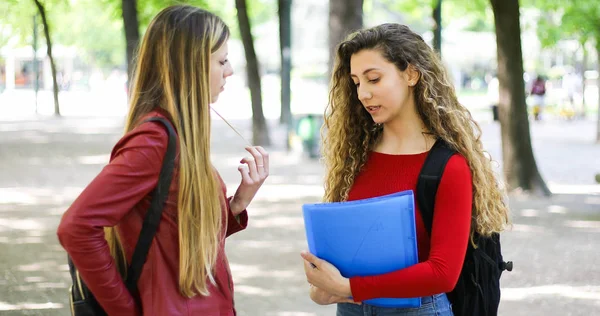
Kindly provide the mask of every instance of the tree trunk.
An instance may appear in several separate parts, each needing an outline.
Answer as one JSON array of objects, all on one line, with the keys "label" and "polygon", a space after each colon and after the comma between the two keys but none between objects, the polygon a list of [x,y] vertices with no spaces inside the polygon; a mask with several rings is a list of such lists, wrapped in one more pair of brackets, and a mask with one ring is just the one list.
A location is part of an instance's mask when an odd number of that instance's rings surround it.
[{"label": "tree trunk", "polygon": [[550,191],[539,173],[533,153],[526,106],[523,73],[523,63],[520,33],[519,0],[490,0],[494,14],[497,42],[497,56],[499,87],[499,114],[501,129],[503,157],[503,168],[508,190],[520,189],[527,192],[543,193],[545,195],[551,195]]},{"label": "tree trunk", "polygon": [[127,69],[128,79],[128,87],[131,82],[134,69],[134,62],[135,52],[140,39],[139,28],[139,23],[137,13],[137,7],[136,0],[122,0],[122,14],[125,32],[126,48]]},{"label": "tree trunk", "polygon": [[[599,145],[600,143],[600,77],[597,77],[596,80],[598,95],[598,103],[597,122],[597,130],[596,141]],[[596,39],[596,41],[597,61],[598,73],[600,73],[600,34]]]},{"label": "tree trunk", "polygon": [[246,61],[247,82],[250,89],[252,103],[253,145],[270,146],[270,140],[267,126],[262,107],[261,84],[261,80],[259,70],[259,64],[254,47],[249,18],[247,9],[246,0],[236,0],[237,17],[245,53]]},{"label": "tree trunk", "polygon": [[330,54],[329,57],[328,78],[332,70],[335,58],[335,50],[338,44],[351,33],[362,28],[363,26],[363,0],[329,0],[329,50]]},{"label": "tree trunk", "polygon": [[290,125],[292,121],[291,110],[291,8],[292,0],[278,0],[278,3],[280,46],[281,68],[280,72],[281,84],[281,108],[280,123],[283,124]]},{"label": "tree trunk", "polygon": [[34,0],[42,19],[46,41],[47,47],[47,54],[50,61],[52,75],[53,85],[54,109],[54,113],[56,116],[60,116],[60,111],[58,95],[58,88],[56,72],[56,67],[52,53],[52,43],[50,35],[50,31],[46,15],[45,9],[42,3],[38,0]]},{"label": "tree trunk", "polygon": [[586,42],[585,41],[581,43],[583,52],[583,56],[581,74],[581,80],[582,84],[581,86],[582,98],[582,102],[580,111],[579,115],[581,119],[585,118],[586,116],[586,111],[587,105],[585,93],[586,87],[586,82],[585,73],[587,69],[588,63],[588,52],[586,47],[585,46]]},{"label": "tree trunk", "polygon": [[442,0],[433,0],[436,2],[433,11],[434,26],[433,29],[433,48],[439,55],[441,58],[442,52],[442,13],[441,15],[442,9]]}]

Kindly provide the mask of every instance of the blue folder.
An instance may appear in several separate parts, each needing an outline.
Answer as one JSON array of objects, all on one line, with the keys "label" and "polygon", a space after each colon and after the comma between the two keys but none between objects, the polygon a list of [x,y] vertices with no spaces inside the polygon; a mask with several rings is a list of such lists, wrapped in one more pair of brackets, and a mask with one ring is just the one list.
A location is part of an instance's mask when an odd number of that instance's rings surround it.
[{"label": "blue folder", "polygon": [[[329,262],[339,269],[344,277],[379,275],[405,268],[418,263],[418,256],[416,238],[414,199],[413,192],[409,190],[379,197],[353,201],[329,203],[307,204],[303,205],[303,213],[307,239],[310,252],[320,258]],[[379,298],[367,300],[363,303],[381,307],[419,307],[422,299],[418,298]]]}]

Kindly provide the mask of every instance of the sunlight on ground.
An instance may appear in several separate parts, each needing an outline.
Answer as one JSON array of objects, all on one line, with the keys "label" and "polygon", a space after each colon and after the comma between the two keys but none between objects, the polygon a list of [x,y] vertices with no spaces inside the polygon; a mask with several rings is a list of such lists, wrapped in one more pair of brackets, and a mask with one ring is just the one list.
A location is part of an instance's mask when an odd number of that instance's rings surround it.
[{"label": "sunlight on ground", "polygon": [[576,194],[580,195],[591,194],[600,194],[600,185],[579,185],[567,184],[549,183],[548,185],[550,190],[555,194]]},{"label": "sunlight on ground", "polygon": [[236,240],[236,245],[243,249],[251,249],[259,251],[263,251],[267,252],[276,249],[280,252],[286,252],[291,251],[299,247],[305,247],[305,242],[303,241],[294,243],[270,240]]},{"label": "sunlight on ground", "polygon": [[[230,268],[236,282],[240,281],[244,279],[260,277],[277,278],[286,279],[294,277],[298,275],[294,271],[290,270],[262,270],[259,266],[253,265],[244,265],[240,264],[230,263]],[[297,267],[302,267],[299,263]],[[236,288],[237,291],[237,285]]]},{"label": "sunlight on ground", "polygon": [[600,286],[582,286],[552,285],[548,285],[546,286],[529,287],[519,288],[502,288],[502,300],[513,301],[518,301],[540,296],[559,296],[576,299],[596,300],[600,301]]},{"label": "sunlight on ground", "polygon": [[71,203],[80,193],[84,189],[80,187],[64,187],[59,190],[47,188],[21,187],[13,187],[9,188],[0,188],[0,204],[19,204],[26,205],[49,204]]},{"label": "sunlight on ground", "polygon": [[236,284],[235,289],[236,294],[239,293],[247,295],[261,296],[266,297],[275,295],[274,291],[258,287],[243,285],[237,285]]},{"label": "sunlight on ground", "polygon": [[563,223],[566,227],[587,229],[587,231],[596,232],[600,232],[600,222],[596,221],[588,221],[574,220],[570,220]]},{"label": "sunlight on ground", "polygon": [[544,227],[531,225],[519,224],[513,224],[512,227],[511,231],[517,232],[536,233],[540,233],[548,231]]},{"label": "sunlight on ground", "polygon": [[526,217],[536,217],[540,216],[540,211],[536,209],[525,209],[521,210],[521,216]]},{"label": "sunlight on ground", "polygon": [[41,224],[34,220],[29,219],[11,218],[0,218],[0,227],[4,226],[11,229],[22,230],[39,230],[45,228]]},{"label": "sunlight on ground", "polygon": [[271,216],[264,219],[252,219],[252,226],[258,228],[268,228],[270,227],[285,228],[289,230],[304,230],[304,219],[298,216],[294,217],[275,216]]},{"label": "sunlight on ground", "polygon": [[0,302],[0,311],[23,310],[35,310],[54,309],[58,309],[63,308],[64,304],[54,303],[49,302],[47,303],[28,303],[26,302],[14,304],[9,304],[4,302]]},{"label": "sunlight on ground", "polygon": [[600,196],[589,196],[584,199],[584,203],[592,205],[599,205],[600,207]]},{"label": "sunlight on ground", "polygon": [[558,205],[550,205],[548,208],[549,213],[558,214],[565,214],[569,211],[568,210],[566,207]]},{"label": "sunlight on ground", "polygon": [[80,164],[87,165],[103,165],[108,163],[109,161],[110,155],[92,155],[88,156],[80,156],[75,158],[75,161]]}]

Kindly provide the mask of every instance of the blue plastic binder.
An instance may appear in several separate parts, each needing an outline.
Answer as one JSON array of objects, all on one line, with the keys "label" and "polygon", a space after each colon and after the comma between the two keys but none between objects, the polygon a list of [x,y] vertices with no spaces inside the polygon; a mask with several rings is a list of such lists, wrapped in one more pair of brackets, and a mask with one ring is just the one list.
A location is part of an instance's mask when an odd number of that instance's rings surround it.
[{"label": "blue plastic binder", "polygon": [[[303,213],[307,239],[310,252],[320,258],[329,262],[339,269],[343,277],[378,275],[398,270],[418,263],[418,256],[416,238],[414,196],[412,191],[404,191],[389,195],[361,200],[343,202],[308,204],[303,205]],[[421,298],[376,298],[363,302],[371,305],[383,307],[419,307],[421,303]]]}]

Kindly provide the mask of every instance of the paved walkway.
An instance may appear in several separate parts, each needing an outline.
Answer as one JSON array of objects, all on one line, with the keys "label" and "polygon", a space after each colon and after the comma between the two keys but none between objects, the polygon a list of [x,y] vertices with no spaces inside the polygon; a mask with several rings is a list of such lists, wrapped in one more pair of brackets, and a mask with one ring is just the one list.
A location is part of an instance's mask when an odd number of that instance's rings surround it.
[{"label": "paved walkway", "polygon": [[[64,252],[57,242],[55,231],[61,215],[86,184],[92,179],[107,161],[109,152],[123,130],[120,118],[82,118],[71,117],[62,119],[48,118],[0,122],[0,315],[68,315],[67,288],[69,281]],[[503,296],[500,315],[594,315],[600,312],[600,268],[596,263],[600,258],[596,243],[600,238],[600,186],[594,184],[593,174],[600,172],[600,146],[592,144],[596,125],[592,122],[573,122],[551,121],[532,125],[533,144],[538,164],[546,180],[557,194],[549,199],[521,196],[511,196],[514,228],[502,236],[505,257],[515,262],[515,270],[502,278]],[[322,192],[321,186],[323,170],[318,161],[309,160],[296,152],[288,153],[282,150],[282,137],[275,136],[275,146],[270,149],[272,165],[271,175],[250,209],[251,222],[248,229],[229,238],[227,248],[236,287],[236,305],[240,315],[265,315],[288,316],[333,315],[336,308],[317,306],[309,300],[299,252],[306,248],[301,209],[303,203],[318,201]],[[231,190],[235,189],[238,179],[236,165],[245,154],[242,141],[220,121],[214,121],[214,162]],[[496,124],[484,123],[484,143],[494,158],[500,158],[499,128]],[[249,135],[247,121],[232,122]],[[281,135],[281,130],[274,129],[273,134]]]}]

